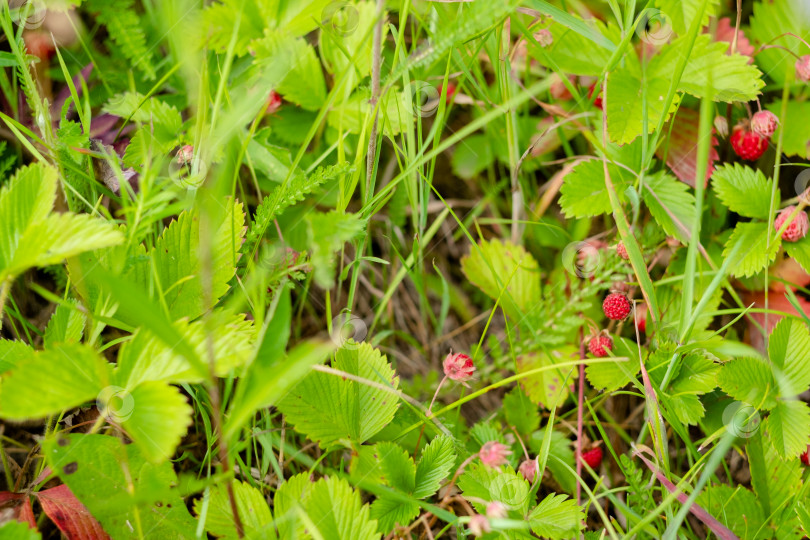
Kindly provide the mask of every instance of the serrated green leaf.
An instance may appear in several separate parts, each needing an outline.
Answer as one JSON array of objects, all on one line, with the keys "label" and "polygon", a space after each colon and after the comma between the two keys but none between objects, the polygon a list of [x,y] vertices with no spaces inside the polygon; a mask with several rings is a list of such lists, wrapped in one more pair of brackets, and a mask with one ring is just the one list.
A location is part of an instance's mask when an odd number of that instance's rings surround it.
[{"label": "serrated green leaf", "polygon": [[[575,32],[562,24],[553,21],[550,28],[553,38],[553,42],[548,51],[549,58],[565,73],[590,76],[599,76],[606,65],[608,65],[611,57],[611,49],[595,46],[594,40],[605,40],[606,27],[600,20],[593,18],[586,21],[575,19],[581,26],[583,33]],[[540,55],[534,48],[529,47],[528,51],[538,62],[549,67],[544,56]],[[591,34],[592,38],[585,37],[582,33]]]},{"label": "serrated green leaf", "polygon": [[304,537],[305,525],[299,518],[299,512],[306,512],[305,508],[309,500],[310,489],[313,484],[307,472],[288,477],[279,487],[274,494],[274,504],[275,522],[279,532],[279,538],[283,540],[291,540]]},{"label": "serrated green leaf", "polygon": [[434,494],[439,488],[442,480],[448,475],[456,461],[456,456],[451,438],[440,434],[423,449],[416,471],[416,481],[413,496],[417,498],[424,498]]},{"label": "serrated green leaf", "polygon": [[[391,421],[398,407],[398,398],[391,392],[350,379],[318,371],[311,373],[285,396],[278,406],[295,429],[304,434],[324,448],[339,444],[361,444],[378,432]],[[367,343],[362,343],[338,350],[332,368],[396,391],[398,380],[386,357]]]},{"label": "serrated green leaf", "polygon": [[792,319],[784,318],[777,323],[769,338],[769,357],[771,361],[775,379],[778,385],[780,395],[789,398],[802,393],[807,390],[810,383],[810,333],[804,323]]},{"label": "serrated green leaf", "polygon": [[[802,484],[802,465],[800,460],[793,458],[787,459],[780,457],[768,439],[757,435],[749,441],[747,451],[749,460],[751,464],[751,482],[754,492],[759,499],[766,517],[770,517],[770,513],[783,509],[786,502],[793,498],[800,489]],[[780,513],[775,513],[776,517]]]},{"label": "serrated green leaf", "polygon": [[[720,165],[714,172],[712,176],[712,184],[722,202],[732,211],[747,217],[767,220],[770,212],[771,182],[760,169],[754,170],[747,166],[736,163]],[[777,199],[779,198],[777,189]]]},{"label": "serrated green leaf", "polygon": [[[789,156],[796,156],[800,159],[808,158],[808,141],[810,141],[810,122],[803,121],[810,116],[810,101],[791,100],[787,103],[784,116],[782,112],[783,104],[782,100],[774,100],[765,107],[780,118],[780,123],[771,140],[776,141],[782,138],[782,152]],[[810,49],[806,52],[810,55]],[[794,63],[791,58],[790,63]]]},{"label": "serrated green leaf", "polygon": [[360,216],[353,214],[345,214],[334,211],[326,213],[312,212],[306,215],[308,244],[310,248],[311,260],[315,282],[324,288],[329,288],[333,285],[335,268],[334,253],[343,248],[344,244],[354,239],[362,233],[365,228],[365,221]]},{"label": "serrated green leaf", "polygon": [[527,518],[533,532],[539,536],[554,539],[570,538],[578,533],[585,518],[584,514],[576,502],[564,495],[550,494],[533,509]]},{"label": "serrated green leaf", "polygon": [[170,461],[155,465],[145,460],[137,445],[127,445],[117,438],[98,434],[56,434],[43,442],[43,451],[49,465],[113,538],[147,537],[154,540],[194,539],[196,525],[179,492],[171,487],[178,482]]},{"label": "serrated green leaf", "polygon": [[687,393],[702,394],[710,392],[716,388],[717,384],[717,377],[722,367],[706,356],[696,353],[688,353],[682,359],[678,376],[672,380],[671,389],[677,393]]},{"label": "serrated green leaf", "polygon": [[530,502],[529,486],[525,479],[514,471],[506,468],[492,468],[479,463],[473,463],[467,467],[458,479],[458,486],[462,491],[464,496],[480,514],[485,514],[485,509],[489,502],[497,501],[504,505],[510,517],[521,518],[528,510]]},{"label": "serrated green leaf", "polygon": [[517,358],[517,374],[521,374],[529,371],[546,367],[551,368],[525,377],[520,380],[521,386],[532,401],[537,404],[549,409],[563,404],[568,396],[569,392],[569,386],[577,376],[575,369],[571,367],[559,368],[554,368],[555,361],[551,359],[551,355],[558,355],[562,358],[558,361],[570,360],[557,351],[553,351],[548,354],[544,353],[525,353]]},{"label": "serrated green leaf", "polygon": [[46,348],[57,343],[70,343],[79,342],[82,337],[86,318],[82,312],[76,307],[72,307],[68,305],[59,305],[54,312],[49,321],[46,327],[43,341]]},{"label": "serrated green leaf", "polygon": [[755,358],[737,358],[725,364],[718,375],[718,384],[723,391],[733,398],[758,408],[770,409],[776,405],[777,388],[769,366],[765,361]]},{"label": "serrated green leaf", "polygon": [[538,412],[537,407],[519,387],[516,387],[503,397],[503,408],[506,419],[518,432],[524,435],[528,435],[539,427],[540,421],[540,416]]},{"label": "serrated green leaf", "polygon": [[308,499],[306,509],[308,516],[324,540],[343,540],[347,539],[368,540],[377,540],[381,536],[377,532],[377,524],[370,516],[369,506],[362,504],[359,492],[355,491],[345,480],[333,476],[326,479],[322,478],[313,484],[309,489]]},{"label": "serrated green leaf", "polygon": [[[128,410],[113,411],[112,420],[120,423],[124,430],[139,447],[147,461],[158,463],[170,459],[182,438],[186,433],[188,426],[192,424],[192,415],[193,411],[186,398],[178,389],[163,382],[143,382],[130,392],[124,391],[123,404]],[[116,405],[107,405],[104,409],[112,407]]]},{"label": "serrated green leaf", "polygon": [[661,400],[667,409],[673,413],[682,424],[693,425],[697,425],[705,414],[705,410],[699,398],[696,394],[688,393],[678,393],[661,396]]},{"label": "serrated green leaf", "polygon": [[377,521],[378,530],[383,533],[387,533],[393,530],[397,525],[402,526],[406,526],[412,522],[415,517],[419,514],[420,508],[418,504],[412,501],[406,502],[389,497],[381,496],[373,501],[370,508],[370,517]]},{"label": "serrated green leaf", "polygon": [[16,521],[12,519],[12,520],[5,522],[0,528],[0,536],[5,540],[41,540],[41,534],[37,531],[30,528],[28,523]]},{"label": "serrated green leaf", "polygon": [[770,238],[770,250],[768,246],[770,234],[767,222],[749,222],[747,223],[738,223],[733,232],[726,243],[723,253],[723,257],[728,257],[734,246],[738,243],[743,247],[738,251],[735,261],[731,263],[731,274],[740,277],[749,277],[757,274],[766,268],[775,258],[781,243]]},{"label": "serrated green leaf", "polygon": [[0,417],[18,420],[33,418],[40,418],[72,408],[94,399],[106,385],[109,376],[107,362],[98,355],[92,348],[78,344],[59,344],[50,349],[31,353],[27,358],[19,360],[17,367],[0,380]]},{"label": "serrated green leaf", "polygon": [[[269,540],[276,538],[275,530],[272,524],[272,514],[263,494],[246,482],[232,480],[232,486],[237,508],[245,536],[249,538],[263,538]],[[238,537],[233,520],[233,515],[226,486],[221,484],[211,487],[205,524],[205,529],[217,537],[232,539]],[[195,499],[193,507],[196,515],[200,516],[203,499]]]},{"label": "serrated green leaf", "polygon": [[[608,74],[607,85],[607,93],[610,98],[607,102],[608,135],[611,141],[623,145],[631,142],[643,132],[643,108],[647,103],[648,133],[653,133],[663,113],[664,101],[669,89],[670,81],[663,78],[653,78],[642,82],[638,74],[627,68],[620,68]],[[646,85],[646,101],[642,97],[642,87]],[[678,104],[673,101],[673,107]]]},{"label": "serrated green leaf", "polygon": [[22,341],[12,340],[0,339],[0,375],[12,370],[21,362],[33,356],[34,352],[33,348]]},{"label": "serrated green leaf", "polygon": [[[250,47],[257,60],[270,59],[281,53],[290,55],[293,62],[293,67],[275,90],[287,100],[307,110],[317,111],[322,107],[326,99],[326,87],[320,63],[313,47],[302,38],[289,38],[277,33],[266,33],[262,39],[251,42]],[[280,47],[282,41],[288,42],[286,47]]]},{"label": "serrated green leaf", "polygon": [[199,257],[200,233],[200,219],[197,211],[184,212],[164,230],[152,249],[141,248],[142,256],[127,274],[144,288],[160,291],[171,319],[175,320],[186,317],[193,321],[207,309],[212,307],[229,289],[229,282],[233,277],[244,233],[244,215],[241,203],[230,201],[219,221],[211,224],[212,235],[211,239],[212,275],[211,305],[205,305],[201,276],[201,261]]},{"label": "serrated green leaf", "polygon": [[806,43],[810,37],[810,6],[803,0],[771,0],[753,2],[753,14],[750,19],[750,34],[756,42],[772,44],[778,46],[761,50],[756,56],[756,62],[779,86],[785,82],[788,72],[794,70],[796,57],[810,53],[809,49],[798,39],[790,35],[800,36]]},{"label": "serrated green leaf", "polygon": [[509,242],[494,239],[490,241],[482,240],[478,246],[471,247],[470,253],[461,258],[461,268],[468,280],[475,285],[491,298],[498,299],[503,310],[508,316],[519,319],[541,300],[540,273],[537,261],[521,246],[517,246]]},{"label": "serrated green leaf", "polygon": [[[577,165],[566,177],[560,190],[561,194],[559,201],[564,214],[568,217],[582,218],[595,216],[612,212],[605,182],[605,178],[602,160],[587,160]],[[608,170],[620,201],[626,201],[625,189],[631,185],[633,177],[628,171],[609,163]]]},{"label": "serrated green leaf", "polygon": [[686,244],[691,234],[690,227],[694,219],[695,209],[695,199],[688,186],[663,171],[646,178],[642,197],[651,214],[667,235],[674,236]]},{"label": "serrated green leaf", "polygon": [[777,453],[785,459],[796,458],[801,454],[806,451],[810,442],[810,409],[803,401],[789,400],[779,400],[775,408],[770,413],[764,424],[767,434]]},{"label": "serrated green leaf", "polygon": [[407,451],[397,444],[389,442],[382,442],[377,444],[377,452],[380,466],[388,485],[406,493],[411,493],[415,486],[416,466]]},{"label": "serrated green leaf", "polygon": [[111,224],[84,214],[79,215],[67,213],[49,215],[55,199],[57,178],[57,171],[51,166],[37,163],[21,168],[0,192],[0,281],[11,278],[34,266],[44,266],[59,263],[64,259],[82,252],[114,245],[123,241],[123,235]]},{"label": "serrated green leaf", "polygon": [[712,485],[702,491],[696,500],[696,504],[705,509],[727,527],[741,539],[750,540],[761,540],[768,537],[768,532],[764,528],[760,530],[764,523],[762,510],[756,497],[751,491],[741,486],[735,488],[724,485]]},{"label": "serrated green leaf", "polygon": [[[146,381],[162,381],[174,383],[198,383],[203,381],[203,375],[197,372],[185,356],[145,329],[139,329],[131,340],[121,345],[115,375],[116,384],[131,390],[140,383]],[[195,350],[200,358],[208,358],[210,338],[215,360],[215,374],[219,377],[225,377],[234,369],[244,364],[252,356],[255,331],[251,321],[245,320],[245,315],[218,309],[212,312],[208,323],[201,320],[190,323],[185,319],[175,322],[173,326]],[[210,325],[210,331],[206,330],[206,324]]]},{"label": "serrated green leaf", "polygon": [[[699,98],[703,97],[710,80],[714,100],[723,102],[750,101],[756,99],[765,83],[761,79],[761,72],[754,66],[748,63],[750,58],[739,54],[727,55],[728,46],[727,42],[713,42],[710,35],[704,34],[697,36],[677,89]],[[686,54],[690,41],[687,35],[677,39],[662,49],[660,53],[651,59],[647,72],[649,78],[669,78],[681,57]]]},{"label": "serrated green leaf", "polygon": [[[655,6],[660,9],[661,14],[657,17],[662,18],[661,23],[665,22],[671,24],[672,29],[680,36],[686,35],[689,27],[697,15],[704,0],[655,0]],[[701,26],[707,26],[709,17],[716,14],[719,0],[709,0],[705,9]],[[650,21],[655,23],[660,22],[656,19]]]}]

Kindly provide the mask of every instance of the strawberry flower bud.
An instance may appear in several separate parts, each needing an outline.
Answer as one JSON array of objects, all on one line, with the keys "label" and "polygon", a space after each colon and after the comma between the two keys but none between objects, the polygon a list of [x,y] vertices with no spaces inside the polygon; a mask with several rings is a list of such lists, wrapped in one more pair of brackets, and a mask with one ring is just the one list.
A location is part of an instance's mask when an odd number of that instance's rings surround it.
[{"label": "strawberry flower bud", "polygon": [[185,145],[177,152],[176,156],[178,164],[182,166],[192,162],[193,158],[194,151],[194,147],[191,145]]},{"label": "strawberry flower bud", "polygon": [[487,518],[488,517],[478,514],[471,516],[468,526],[470,531],[475,537],[479,537],[486,533],[491,532],[491,527]]},{"label": "strawberry flower bud", "polygon": [[766,111],[760,111],[754,114],[751,121],[752,131],[766,138],[770,138],[774,132],[779,122],[778,117],[770,111],[764,110]]},{"label": "strawberry flower bud", "polygon": [[810,55],[804,55],[797,60],[795,64],[796,76],[797,79],[803,82],[810,82]]},{"label": "strawberry flower bud", "polygon": [[[791,221],[782,234],[782,238],[786,241],[791,242],[795,242],[803,238],[807,233],[809,224],[807,215],[804,211],[800,211]],[[775,231],[779,231],[795,209],[795,206],[789,206],[780,212],[776,218],[774,224]]]},{"label": "strawberry flower bud", "polygon": [[507,516],[507,509],[502,503],[495,501],[488,503],[486,510],[486,515],[488,518],[499,519],[505,519]]},{"label": "strawberry flower bud", "polygon": [[507,463],[507,457],[512,454],[511,450],[506,445],[496,441],[487,441],[481,448],[479,452],[479,457],[484,464],[485,465],[491,467],[498,467]]},{"label": "strawberry flower bud", "polygon": [[472,378],[475,371],[475,367],[473,361],[468,355],[460,353],[449,353],[443,361],[443,370],[446,376],[454,381],[463,382],[467,381]]},{"label": "strawberry flower bud", "polygon": [[536,459],[527,459],[522,462],[519,467],[518,471],[523,477],[527,482],[533,483],[536,476],[538,467]]}]

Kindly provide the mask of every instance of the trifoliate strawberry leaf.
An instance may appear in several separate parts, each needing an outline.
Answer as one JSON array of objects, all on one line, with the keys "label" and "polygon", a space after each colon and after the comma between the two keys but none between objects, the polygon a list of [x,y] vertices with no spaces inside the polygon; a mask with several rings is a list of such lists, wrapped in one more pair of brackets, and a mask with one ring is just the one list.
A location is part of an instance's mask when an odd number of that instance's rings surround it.
[{"label": "trifoliate strawberry leaf", "polygon": [[397,389],[398,380],[386,357],[369,344],[350,342],[349,346],[338,350],[332,369],[347,373],[351,378],[320,371],[312,372],[283,398],[277,406],[296,430],[304,434],[324,448],[340,444],[351,446],[363,443],[378,432],[391,421],[398,407],[398,397],[392,392]]},{"label": "trifoliate strawberry leaf", "polygon": [[509,517],[521,519],[526,513],[531,503],[531,499],[528,482],[516,472],[506,467],[494,468],[477,462],[468,466],[458,479],[458,486],[462,491],[464,496],[480,514],[485,514],[486,505],[492,501],[497,501],[504,505],[508,513]]},{"label": "trifoliate strawberry leaf", "polygon": [[782,318],[770,334],[768,349],[775,380],[778,386],[779,394],[784,397],[790,398],[802,393],[807,390],[810,383],[810,334],[805,323],[787,318]]},{"label": "trifoliate strawberry leaf", "polygon": [[114,245],[123,241],[123,236],[112,224],[85,214],[50,214],[56,197],[57,170],[50,166],[36,163],[20,169],[0,191],[0,264],[0,282],[12,279],[31,267],[52,265],[83,252]]},{"label": "trifoliate strawberry leaf", "polygon": [[[626,68],[621,68],[609,73],[607,81],[607,93],[609,97],[607,104],[608,133],[611,141],[621,145],[629,143],[642,133],[644,108],[647,107],[648,133],[652,133],[656,128],[664,111],[664,101],[669,90],[670,80],[663,78],[653,78],[642,82],[638,74]],[[675,99],[668,114],[678,105]],[[645,101],[642,90],[646,86],[646,99]]]},{"label": "trifoliate strawberry leaf", "polygon": [[806,43],[810,38],[810,5],[804,0],[761,0],[753,3],[753,13],[750,20],[750,32],[753,38],[763,44],[767,43],[777,46],[761,50],[756,56],[756,62],[767,75],[780,86],[785,82],[788,72],[794,70],[796,56],[810,54],[810,49],[794,36],[800,36]]},{"label": "trifoliate strawberry leaf", "polygon": [[538,263],[522,246],[517,246],[509,242],[494,239],[490,241],[483,240],[477,245],[472,246],[469,254],[464,256],[461,261],[461,268],[468,280],[491,298],[497,300],[506,314],[518,320],[541,300],[540,273]]},{"label": "trifoliate strawberry leaf", "polygon": [[696,425],[705,416],[705,410],[697,394],[689,393],[682,393],[678,394],[671,394],[659,396],[668,411],[671,411],[680,422],[687,425]]},{"label": "trifoliate strawberry leaf", "polygon": [[718,384],[723,391],[733,398],[758,408],[770,409],[776,406],[777,388],[770,367],[766,361],[756,358],[749,358],[745,357],[735,359],[723,365],[718,376]]},{"label": "trifoliate strawberry leaf", "polygon": [[158,463],[170,459],[192,421],[192,409],[184,395],[175,387],[163,382],[152,381],[142,383],[129,392],[125,390],[109,395],[111,403],[103,405],[112,421],[120,424],[132,440],[137,444],[148,461]]},{"label": "trifoliate strawberry leaf", "polygon": [[682,359],[677,377],[673,379],[670,387],[674,393],[685,393],[702,394],[710,392],[716,388],[717,384],[717,376],[721,369],[720,365],[716,363],[711,359],[697,353],[688,353]]},{"label": "trifoliate strawberry leaf", "polygon": [[[761,219],[767,219],[770,212],[771,182],[760,169],[755,170],[747,166],[737,163],[720,165],[715,171],[712,177],[712,184],[721,201],[732,211],[746,217]],[[779,199],[778,190],[777,191],[777,200]]]},{"label": "trifoliate strawberry leaf", "polygon": [[777,453],[782,457],[788,459],[795,458],[807,450],[810,440],[810,408],[804,401],[792,400],[779,400],[775,408],[771,410],[764,424],[765,430]]},{"label": "trifoliate strawberry leaf", "polygon": [[796,242],[783,242],[783,246],[788,255],[794,259],[802,268],[806,272],[810,272],[810,237],[805,236],[805,237]]},{"label": "trifoliate strawberry leaf", "polygon": [[[764,270],[775,258],[781,243],[772,239],[767,222],[749,222],[747,223],[738,223],[725,246],[723,257],[729,257],[735,245],[740,244],[737,254],[731,265],[731,274],[740,277],[750,277]],[[768,245],[770,239],[770,248]]]},{"label": "trifoliate strawberry leaf", "polygon": [[651,214],[667,235],[676,237],[686,245],[690,236],[691,225],[694,220],[695,210],[695,198],[686,185],[664,172],[660,172],[645,178],[642,197]]},{"label": "trifoliate strawberry leaf", "polygon": [[442,480],[447,477],[456,461],[456,455],[451,438],[441,435],[434,438],[422,451],[416,470],[416,483],[412,494],[416,498],[424,498],[434,494],[439,488]]},{"label": "trifoliate strawberry leaf", "polygon": [[158,539],[194,539],[196,524],[178,491],[170,486],[177,484],[177,478],[170,462],[166,461],[158,465],[149,463],[140,452],[138,445],[126,444],[116,437],[94,434],[60,434],[47,438],[43,444],[43,452],[48,464],[101,524],[106,532],[113,538],[147,537]]},{"label": "trifoliate strawberry leaf", "polygon": [[[808,145],[810,141],[810,122],[803,121],[810,116],[810,101],[789,100],[786,107],[784,116],[782,116],[783,101],[775,100],[765,107],[780,118],[780,123],[772,137],[775,143],[781,136],[783,145],[782,149],[783,153],[789,156],[796,156],[802,159],[807,157],[810,152]],[[810,186],[802,186],[803,189]],[[809,49],[806,54],[810,54]]]},{"label": "trifoliate strawberry leaf", "polygon": [[570,354],[559,351],[525,353],[517,357],[517,374],[522,374],[535,370],[543,370],[524,377],[520,381],[521,386],[532,401],[537,404],[549,409],[563,404],[569,393],[568,387],[576,376],[576,371],[573,367],[555,368],[554,366],[557,362],[570,361],[572,357],[573,347],[564,351]]},{"label": "trifoliate strawberry leaf", "polygon": [[[602,160],[588,160],[579,164],[566,176],[560,191],[562,195],[559,201],[564,214],[568,217],[582,218],[595,216],[610,213],[612,209],[606,187]],[[624,169],[609,163],[608,171],[620,201],[626,201],[625,189],[632,184],[633,178],[632,174]]]},{"label": "trifoliate strawberry leaf", "polygon": [[[710,81],[714,101],[734,102],[755,100],[765,83],[761,80],[761,72],[755,67],[749,64],[749,57],[738,54],[727,56],[728,44],[724,42],[713,42],[710,35],[697,35],[682,77],[677,90],[702,98]],[[680,58],[688,53],[689,35],[677,39],[650,60],[647,72],[649,78],[670,78]]]},{"label": "trifoliate strawberry leaf", "polygon": [[300,518],[301,514],[305,512],[309,501],[310,490],[313,485],[309,473],[305,472],[293,476],[286,479],[275,492],[273,500],[273,507],[275,522],[281,539],[301,538],[305,536],[306,526]]},{"label": "trifoliate strawberry leaf", "polygon": [[555,494],[550,494],[545,498],[529,513],[527,519],[533,532],[539,536],[556,540],[576,536],[581,528],[585,517],[584,513],[574,500],[570,499],[565,495]]},{"label": "trifoliate strawberry leaf", "polygon": [[[680,36],[686,35],[689,27],[697,15],[704,0],[655,0],[655,7],[659,9],[660,13],[650,18],[650,25],[655,24],[660,24],[663,30],[669,23],[672,29]],[[701,26],[707,26],[709,17],[716,14],[719,0],[709,0],[705,9]]]},{"label": "trifoliate strawberry leaf", "polygon": [[[263,494],[258,490],[246,482],[233,480],[232,484],[234,496],[239,516],[243,526],[244,535],[249,538],[275,538],[272,522],[272,514]],[[213,535],[219,538],[234,539],[238,537],[228,493],[225,485],[219,484],[211,488],[205,520],[205,529]],[[194,499],[194,512],[200,517],[203,504],[203,499]]]},{"label": "trifoliate strawberry leaf", "polygon": [[24,359],[20,359],[15,369],[3,376],[0,382],[0,417],[8,419],[18,420],[40,418],[73,408],[96,398],[100,391],[108,384],[109,370],[107,362],[88,346],[77,344],[59,344],[52,348],[37,352],[29,351],[29,355]]},{"label": "trifoliate strawberry leaf", "polygon": [[413,521],[413,519],[419,515],[420,507],[416,502],[410,501],[406,502],[392,497],[387,497],[383,495],[375,499],[372,503],[370,509],[370,517],[377,522],[378,531],[384,534],[388,533],[398,526],[405,526]]}]

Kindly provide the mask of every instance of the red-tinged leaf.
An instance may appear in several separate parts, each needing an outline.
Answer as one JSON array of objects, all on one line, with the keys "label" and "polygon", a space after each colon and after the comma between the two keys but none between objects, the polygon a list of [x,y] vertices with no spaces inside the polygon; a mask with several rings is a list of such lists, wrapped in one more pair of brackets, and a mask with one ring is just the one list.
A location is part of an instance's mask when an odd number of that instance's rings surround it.
[{"label": "red-tinged leaf", "polygon": [[729,17],[724,17],[718,20],[715,37],[715,41],[723,41],[729,43],[729,49],[726,54],[731,54],[731,45],[734,39],[736,32],[737,38],[735,51],[743,56],[750,56],[749,63],[753,63],[753,54],[756,50],[747,38],[742,30],[735,31],[735,26]]},{"label": "red-tinged leaf", "polygon": [[[768,312],[766,332],[769,336],[773,329],[783,316],[772,312],[777,311],[802,317],[802,313],[798,312],[788,299],[783,292],[779,293],[771,292],[768,296],[767,308],[774,311]],[[767,345],[759,328],[749,319],[750,336],[751,341],[750,345],[763,353],[767,355]],[[766,305],[764,291],[749,292],[744,297],[744,305],[753,305],[751,309],[765,309]],[[804,314],[810,314],[810,302],[796,294],[796,299]],[[753,312],[747,315],[763,328],[765,324],[765,314]]]},{"label": "red-tinged leaf", "polygon": [[11,508],[14,512],[13,517],[18,521],[28,523],[30,528],[36,530],[36,521],[33,512],[32,506],[29,498],[25,493],[0,492],[0,512]]},{"label": "red-tinged leaf", "polygon": [[[699,123],[700,116],[699,112],[689,109],[681,108],[676,115],[674,127],[668,145],[661,146],[655,154],[662,159],[666,148],[666,163],[678,179],[693,187],[697,168],[697,159]],[[705,181],[706,185],[714,170],[714,162],[720,159],[716,148],[719,142],[713,135],[711,143],[708,166]]]},{"label": "red-tinged leaf", "polygon": [[92,540],[109,538],[100,525],[87,509],[73,494],[67,486],[63,484],[53,488],[35,493],[45,513],[70,540]]},{"label": "red-tinged leaf", "polygon": [[[739,540],[739,538],[729,529],[716,519],[698,504],[694,503],[690,506],[689,511],[705,525],[721,540]],[[634,455],[640,458],[645,464],[650,469],[665,488],[671,493],[677,493],[676,498],[682,505],[686,502],[688,498],[686,494],[679,490],[676,485],[669,481],[663,473],[652,463],[639,452],[635,450]]]}]

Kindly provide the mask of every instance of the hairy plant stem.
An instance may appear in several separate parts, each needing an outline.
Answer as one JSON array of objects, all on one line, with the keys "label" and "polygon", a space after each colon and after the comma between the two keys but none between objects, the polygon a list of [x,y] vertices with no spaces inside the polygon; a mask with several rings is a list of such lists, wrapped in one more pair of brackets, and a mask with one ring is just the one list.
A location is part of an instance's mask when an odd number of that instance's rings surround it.
[{"label": "hairy plant stem", "polygon": [[372,189],[373,189],[372,178],[374,172],[376,159],[379,116],[379,109],[378,104],[380,96],[380,75],[382,59],[381,55],[382,41],[382,33],[384,21],[383,17],[385,2],[384,0],[377,0],[377,14],[378,20],[374,30],[373,45],[373,60],[371,77],[372,95],[369,101],[374,116],[371,131],[369,137],[369,148],[367,156],[365,198],[369,197]]}]

